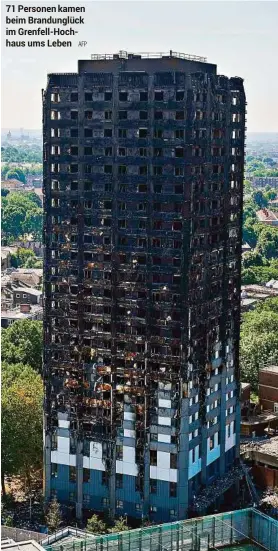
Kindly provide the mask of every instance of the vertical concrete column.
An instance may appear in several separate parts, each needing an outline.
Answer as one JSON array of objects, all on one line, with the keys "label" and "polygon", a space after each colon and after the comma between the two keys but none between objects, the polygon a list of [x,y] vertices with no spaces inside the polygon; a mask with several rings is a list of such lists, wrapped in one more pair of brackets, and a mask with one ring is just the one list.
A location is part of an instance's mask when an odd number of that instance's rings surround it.
[{"label": "vertical concrete column", "polygon": [[177,488],[178,502],[178,508],[177,515],[178,521],[187,518],[188,504],[188,482],[189,460],[189,441],[188,437],[189,429],[188,409],[189,401],[188,399],[181,399],[181,406],[180,413],[181,417],[180,424],[179,445],[178,456],[178,484]]},{"label": "vertical concrete column", "polygon": [[[219,425],[220,429],[219,431],[220,453],[220,476],[225,473],[225,453],[226,431],[226,386],[227,364],[227,355],[225,360],[223,360],[223,365],[225,361],[225,368],[223,367],[221,375],[221,393],[220,416],[220,420]],[[225,347],[225,343],[223,343],[223,347]],[[222,353],[224,351],[222,347]]]},{"label": "vertical concrete column", "polygon": [[43,483],[43,490],[45,503],[46,503],[50,500],[51,496],[51,435],[48,433],[44,432],[44,460]]},{"label": "vertical concrete column", "polygon": [[83,497],[83,442],[80,440],[77,441],[76,456],[76,515],[77,519],[82,519]]}]

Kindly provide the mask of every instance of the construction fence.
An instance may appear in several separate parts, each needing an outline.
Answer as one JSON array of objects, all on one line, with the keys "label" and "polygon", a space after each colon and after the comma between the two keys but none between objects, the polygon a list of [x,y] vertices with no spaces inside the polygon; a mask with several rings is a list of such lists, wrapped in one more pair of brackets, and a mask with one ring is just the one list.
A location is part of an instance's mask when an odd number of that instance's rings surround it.
[{"label": "construction fence", "polygon": [[209,551],[221,548],[231,551],[239,544],[246,547],[246,551],[256,551],[260,549],[267,551],[278,551],[278,522],[254,509],[246,509],[167,524],[160,525],[114,534],[84,538],[65,543],[57,542],[51,546],[44,546],[47,551],[153,551]]}]

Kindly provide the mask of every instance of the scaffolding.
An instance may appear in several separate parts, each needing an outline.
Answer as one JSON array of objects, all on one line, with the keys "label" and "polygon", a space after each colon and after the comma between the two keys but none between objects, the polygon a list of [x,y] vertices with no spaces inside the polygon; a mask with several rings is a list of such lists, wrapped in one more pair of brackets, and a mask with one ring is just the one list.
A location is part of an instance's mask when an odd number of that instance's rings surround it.
[{"label": "scaffolding", "polygon": [[241,545],[240,550],[255,551],[261,549],[265,551],[278,551],[278,522],[270,517],[253,508],[240,510],[167,524],[132,530],[116,534],[97,536],[88,535],[88,537],[63,544],[61,540],[49,546],[44,543],[45,551],[53,551],[57,549],[61,551],[135,551],[140,550],[149,551],[212,551],[220,548],[228,550],[239,549],[238,545]]}]

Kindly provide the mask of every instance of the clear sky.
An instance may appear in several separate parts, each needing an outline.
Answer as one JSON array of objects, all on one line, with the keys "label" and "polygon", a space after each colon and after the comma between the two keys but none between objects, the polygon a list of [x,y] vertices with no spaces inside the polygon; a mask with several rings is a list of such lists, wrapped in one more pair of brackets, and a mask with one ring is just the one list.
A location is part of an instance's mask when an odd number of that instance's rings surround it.
[{"label": "clear sky", "polygon": [[[41,89],[45,87],[47,72],[76,72],[78,58],[90,58],[91,53],[111,53],[123,50],[134,52],[165,52],[170,50],[204,56],[210,62],[218,64],[218,73],[230,76],[244,77],[247,100],[247,127],[250,132],[273,132],[278,130],[278,2],[274,1],[185,1],[105,1],[95,1],[69,0],[64,4],[86,6],[85,23],[76,40],[76,46],[68,49],[40,48],[5,48],[5,38],[16,39],[5,35],[5,9],[2,15],[2,128],[14,128],[37,129],[41,127]],[[26,2],[22,0],[13,4],[36,5],[55,5],[64,3],[47,1]],[[77,46],[78,39],[87,41],[87,48],[81,48]],[[44,40],[45,37],[33,37],[33,40]],[[48,14],[31,14],[45,18]],[[2,1],[2,8],[7,3]],[[62,14],[51,14],[56,17]],[[25,37],[17,37],[18,41]]]}]

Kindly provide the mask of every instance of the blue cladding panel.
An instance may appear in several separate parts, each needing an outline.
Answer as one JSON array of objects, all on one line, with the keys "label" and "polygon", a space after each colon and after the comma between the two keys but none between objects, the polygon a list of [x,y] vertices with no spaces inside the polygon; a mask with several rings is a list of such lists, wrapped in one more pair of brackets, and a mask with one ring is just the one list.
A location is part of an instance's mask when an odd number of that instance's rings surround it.
[{"label": "blue cladding panel", "polygon": [[57,477],[51,477],[51,489],[55,489],[57,492],[57,499],[62,503],[69,501],[69,492],[73,492],[76,491],[76,485],[69,481],[69,466],[57,464]]}]

